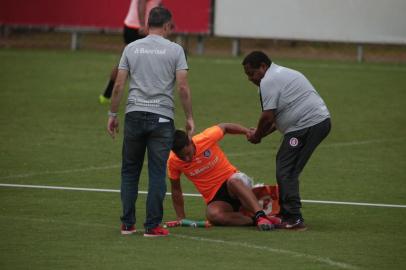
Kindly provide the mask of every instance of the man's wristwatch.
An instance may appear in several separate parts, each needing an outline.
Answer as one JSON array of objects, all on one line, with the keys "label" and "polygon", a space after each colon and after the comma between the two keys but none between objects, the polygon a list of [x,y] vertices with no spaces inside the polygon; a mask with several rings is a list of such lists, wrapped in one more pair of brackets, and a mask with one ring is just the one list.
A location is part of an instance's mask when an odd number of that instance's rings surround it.
[{"label": "man's wristwatch", "polygon": [[108,111],[108,116],[111,117],[117,117],[118,113],[116,112],[114,112]]}]

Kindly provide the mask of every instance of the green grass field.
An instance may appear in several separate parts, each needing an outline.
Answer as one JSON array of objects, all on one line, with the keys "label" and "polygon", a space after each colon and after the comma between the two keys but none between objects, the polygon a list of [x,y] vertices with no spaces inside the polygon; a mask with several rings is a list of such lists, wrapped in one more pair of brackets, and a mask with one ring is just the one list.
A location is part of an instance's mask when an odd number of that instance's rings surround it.
[{"label": "green grass field", "polygon": [[[121,205],[118,193],[40,189],[0,186],[0,269],[285,269],[404,269],[406,265],[406,208],[322,204],[305,202],[303,210],[309,230],[305,232],[258,232],[252,227],[233,228],[215,227],[208,229],[174,228],[169,238],[147,239],[142,236],[142,225],[145,214],[145,195],[139,195],[137,227],[141,232],[128,237],[121,236],[119,230]],[[113,141],[105,131],[108,108],[97,103],[97,98],[104,87],[111,67],[120,57],[114,54],[88,52],[10,50],[2,49],[0,53],[0,184],[16,184],[106,189],[119,190],[121,136]],[[317,150],[301,175],[301,195],[304,200],[315,200],[406,205],[406,65],[368,64],[273,59],[279,64],[298,69],[310,79],[326,102],[332,114],[333,129],[330,135]],[[261,110],[256,88],[246,80],[239,59],[189,57],[190,78],[197,131],[220,122],[234,122],[254,127]],[[275,184],[274,161],[281,137],[275,133],[258,145],[251,145],[241,136],[227,136],[221,143],[233,164],[259,182]],[[202,198],[186,197],[186,212],[190,219],[203,219],[205,207]],[[165,220],[171,220],[175,217],[169,196],[165,202]],[[182,111],[178,105],[176,126],[182,128],[184,123]],[[196,193],[194,187],[185,180],[183,184],[184,192]],[[146,190],[147,177],[144,169],[140,190]]]}]

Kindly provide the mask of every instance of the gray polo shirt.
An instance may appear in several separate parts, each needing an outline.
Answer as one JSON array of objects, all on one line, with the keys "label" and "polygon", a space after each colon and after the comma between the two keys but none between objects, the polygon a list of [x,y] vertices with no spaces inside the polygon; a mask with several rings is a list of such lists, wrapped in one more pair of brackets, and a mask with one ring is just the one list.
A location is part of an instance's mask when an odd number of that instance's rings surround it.
[{"label": "gray polo shirt", "polygon": [[304,75],[297,71],[284,67],[272,63],[261,81],[259,90],[261,99],[262,110],[273,110],[275,114],[275,121],[277,129],[284,134],[312,126],[317,124],[330,117],[330,114],[324,102],[317,92]]},{"label": "gray polo shirt", "polygon": [[135,41],[126,46],[122,55],[118,68],[128,70],[130,79],[128,100],[126,109],[126,113],[134,111],[145,111],[163,115],[173,119],[174,117],[174,102],[173,95],[176,79],[176,70],[187,70],[188,67],[183,49],[181,46],[158,35],[148,35],[147,37]]}]

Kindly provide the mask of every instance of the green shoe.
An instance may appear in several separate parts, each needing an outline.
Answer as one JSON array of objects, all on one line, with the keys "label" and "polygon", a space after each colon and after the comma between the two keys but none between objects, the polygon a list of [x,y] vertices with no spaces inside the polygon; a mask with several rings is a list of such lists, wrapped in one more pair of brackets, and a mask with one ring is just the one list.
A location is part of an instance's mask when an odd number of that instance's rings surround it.
[{"label": "green shoe", "polygon": [[104,95],[100,95],[99,98],[99,103],[103,105],[110,104],[110,99],[105,97]]}]

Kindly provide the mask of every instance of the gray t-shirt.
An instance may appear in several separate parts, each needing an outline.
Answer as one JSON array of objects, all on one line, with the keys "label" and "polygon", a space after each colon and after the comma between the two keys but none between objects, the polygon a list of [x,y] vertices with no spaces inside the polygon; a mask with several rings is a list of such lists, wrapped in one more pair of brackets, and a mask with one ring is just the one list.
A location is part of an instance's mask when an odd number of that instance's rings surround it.
[{"label": "gray t-shirt", "polygon": [[176,79],[176,70],[188,70],[184,51],[181,46],[158,35],[148,35],[147,37],[135,41],[126,46],[121,58],[118,68],[128,70],[130,79],[128,100],[126,109],[126,113],[134,111],[143,111],[150,112],[166,116],[172,119],[174,118],[174,102],[173,95]]},{"label": "gray t-shirt", "polygon": [[297,71],[284,67],[272,63],[261,81],[259,89],[263,110],[273,110],[275,114],[275,121],[277,129],[284,134],[312,126],[317,124],[330,117],[330,114],[324,102],[317,92],[304,75]]}]

